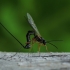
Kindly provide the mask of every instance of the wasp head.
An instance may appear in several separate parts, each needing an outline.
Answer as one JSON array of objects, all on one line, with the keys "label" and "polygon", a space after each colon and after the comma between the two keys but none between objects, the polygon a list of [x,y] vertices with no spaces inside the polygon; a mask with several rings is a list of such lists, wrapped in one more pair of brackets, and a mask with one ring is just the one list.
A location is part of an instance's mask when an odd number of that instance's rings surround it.
[{"label": "wasp head", "polygon": [[47,43],[45,39],[41,37],[41,40],[44,45],[46,45],[46,43]]}]

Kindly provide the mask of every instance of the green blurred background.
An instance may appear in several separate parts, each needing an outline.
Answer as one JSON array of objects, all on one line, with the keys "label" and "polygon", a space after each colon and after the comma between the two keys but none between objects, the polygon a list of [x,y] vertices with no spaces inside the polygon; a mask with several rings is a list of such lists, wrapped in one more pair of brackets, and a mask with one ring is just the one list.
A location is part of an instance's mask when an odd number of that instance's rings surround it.
[{"label": "green blurred background", "polygon": [[[54,44],[58,47],[58,50],[53,46],[47,43],[48,49],[49,51],[54,52],[70,52],[70,0],[0,0],[0,22],[15,36],[24,46],[26,42],[26,35],[28,30],[32,30],[32,29],[28,22],[27,22],[25,17],[26,17],[27,12],[30,13],[34,20],[40,33],[44,38],[46,41],[55,40],[64,40],[60,42],[51,42]],[[0,25],[0,51],[18,52],[28,52],[29,50],[23,48],[9,33]],[[38,45],[36,42],[33,46],[33,48],[31,52],[37,52],[38,50]],[[45,46],[41,46],[41,52],[46,52]]]}]

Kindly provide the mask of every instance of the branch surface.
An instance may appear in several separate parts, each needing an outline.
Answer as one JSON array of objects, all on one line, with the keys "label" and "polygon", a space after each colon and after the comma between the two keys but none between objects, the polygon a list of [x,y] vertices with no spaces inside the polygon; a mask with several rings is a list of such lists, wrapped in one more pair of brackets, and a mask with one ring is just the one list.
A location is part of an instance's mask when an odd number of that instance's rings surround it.
[{"label": "branch surface", "polygon": [[21,53],[17,52],[19,53],[13,52],[0,52],[0,70],[70,70],[70,53],[63,53],[65,52],[61,53],[56,52],[58,53],[49,52],[51,53],[39,53],[41,54],[37,53]]}]

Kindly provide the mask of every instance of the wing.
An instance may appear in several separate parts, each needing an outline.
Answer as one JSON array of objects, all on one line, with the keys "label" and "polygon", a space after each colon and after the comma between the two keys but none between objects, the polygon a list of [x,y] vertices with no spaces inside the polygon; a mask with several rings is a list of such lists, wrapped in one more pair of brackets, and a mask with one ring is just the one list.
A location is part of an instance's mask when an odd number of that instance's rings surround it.
[{"label": "wing", "polygon": [[27,15],[28,21],[29,23],[37,34],[39,36],[41,36],[33,20],[30,14],[28,12]]}]

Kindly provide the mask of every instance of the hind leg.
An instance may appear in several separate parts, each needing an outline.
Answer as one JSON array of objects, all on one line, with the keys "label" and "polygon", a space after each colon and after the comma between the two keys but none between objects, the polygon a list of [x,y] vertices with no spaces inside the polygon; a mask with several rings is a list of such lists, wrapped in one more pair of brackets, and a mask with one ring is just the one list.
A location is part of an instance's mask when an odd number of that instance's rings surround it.
[{"label": "hind leg", "polygon": [[48,50],[48,49],[46,45],[45,44],[46,50],[47,52]]},{"label": "hind leg", "polygon": [[40,57],[40,50],[41,44],[39,42],[38,49],[39,55]]},{"label": "hind leg", "polygon": [[[29,50],[29,53],[31,52],[33,45],[36,41],[33,37],[31,41],[31,46]],[[29,56],[29,54],[27,55]]]},{"label": "hind leg", "polygon": [[31,44],[31,48],[29,49],[29,53],[32,49],[33,45],[36,41],[33,37],[31,41],[32,43]]}]

